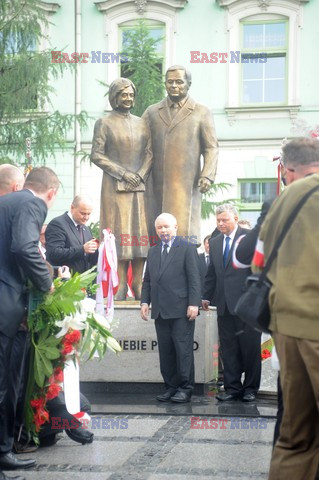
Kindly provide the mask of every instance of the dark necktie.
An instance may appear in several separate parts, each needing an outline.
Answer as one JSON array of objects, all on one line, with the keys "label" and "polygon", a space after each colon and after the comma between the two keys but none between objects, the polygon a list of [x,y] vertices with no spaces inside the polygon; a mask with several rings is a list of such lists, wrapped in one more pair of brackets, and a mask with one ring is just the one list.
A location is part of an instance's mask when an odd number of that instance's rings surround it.
[{"label": "dark necktie", "polygon": [[225,268],[230,249],[230,237],[227,236],[225,240],[226,242],[226,243],[223,256],[223,262]]},{"label": "dark necktie", "polygon": [[206,264],[208,267],[209,263],[209,255],[206,255]]},{"label": "dark necktie", "polygon": [[82,245],[83,244],[85,243],[84,240],[84,236],[83,225],[79,224],[78,224],[76,228],[77,228]]},{"label": "dark necktie", "polygon": [[166,243],[164,243],[161,255],[161,268],[162,268],[168,256],[168,244]]}]

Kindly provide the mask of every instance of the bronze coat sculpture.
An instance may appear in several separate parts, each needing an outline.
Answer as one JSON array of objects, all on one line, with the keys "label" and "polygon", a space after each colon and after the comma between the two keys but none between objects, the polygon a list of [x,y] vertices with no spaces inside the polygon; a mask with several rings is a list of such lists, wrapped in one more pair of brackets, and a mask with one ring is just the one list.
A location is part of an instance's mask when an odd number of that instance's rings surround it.
[{"label": "bronze coat sculpture", "polygon": [[[136,300],[140,298],[143,265],[149,246],[147,241],[141,241],[141,237],[147,238],[148,234],[145,207],[145,183],[151,167],[152,159],[150,147],[150,139],[146,122],[142,119],[129,113],[134,104],[135,88],[129,79],[120,78],[111,83],[109,95],[113,111],[97,121],[95,125],[91,157],[91,161],[103,170],[101,197],[100,229],[110,228],[115,235],[118,259],[118,271],[120,278],[120,287],[116,297],[117,300],[125,300],[127,291],[126,284],[126,275],[129,262],[132,259],[133,275],[133,288]],[[120,100],[128,92],[131,96]]]},{"label": "bronze coat sculpture", "polygon": [[[152,178],[153,182],[154,208],[153,219],[163,212],[168,212],[178,219],[178,231],[180,236],[195,236],[200,244],[201,198],[201,192],[207,191],[216,174],[218,154],[218,146],[212,114],[208,108],[197,103],[188,96],[188,90],[191,84],[190,74],[181,66],[174,66],[169,68],[166,74],[166,88],[169,96],[159,103],[151,106],[146,110],[143,116],[148,122],[151,132],[153,156]],[[172,107],[175,101],[179,105],[177,112],[172,115]],[[203,158],[203,167],[201,168],[201,154]]]}]

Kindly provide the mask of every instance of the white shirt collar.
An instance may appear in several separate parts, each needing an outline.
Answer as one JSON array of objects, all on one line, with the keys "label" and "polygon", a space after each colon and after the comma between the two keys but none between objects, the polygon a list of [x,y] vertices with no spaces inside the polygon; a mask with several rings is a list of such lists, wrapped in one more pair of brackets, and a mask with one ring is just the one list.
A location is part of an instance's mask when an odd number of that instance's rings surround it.
[{"label": "white shirt collar", "polygon": [[238,225],[236,225],[235,229],[228,235],[224,234],[224,243],[226,238],[226,237],[230,237],[231,241],[231,243],[232,243],[236,234],[238,227]]},{"label": "white shirt collar", "polygon": [[68,212],[67,213],[67,214],[72,221],[76,228],[78,224],[78,223],[75,222],[70,211]]}]

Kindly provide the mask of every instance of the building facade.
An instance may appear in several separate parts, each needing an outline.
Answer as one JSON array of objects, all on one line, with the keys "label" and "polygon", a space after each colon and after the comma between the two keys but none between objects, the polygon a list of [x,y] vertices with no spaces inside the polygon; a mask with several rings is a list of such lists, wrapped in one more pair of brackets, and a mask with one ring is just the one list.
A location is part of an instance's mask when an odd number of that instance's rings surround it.
[{"label": "building facade", "polygon": [[[63,190],[49,216],[54,216],[66,210],[75,193],[88,193],[94,198],[96,205],[93,219],[98,220],[101,177],[101,170],[87,162],[83,162],[74,154],[80,151],[90,152],[94,122],[110,109],[102,82],[108,84],[121,75],[121,63],[118,55],[125,40],[125,32],[143,18],[154,38],[165,37],[158,45],[158,56],[164,72],[169,65],[178,64],[186,66],[192,73],[191,96],[197,101],[211,108],[214,115],[220,152],[216,183],[225,182],[231,185],[225,197],[241,199],[241,217],[249,219],[254,223],[263,200],[276,190],[277,164],[271,160],[279,153],[283,138],[302,135],[319,124],[319,100],[317,92],[317,79],[319,75],[319,64],[316,60],[316,47],[319,42],[319,31],[316,24],[319,13],[319,2],[315,0],[106,0],[102,1],[84,0],[59,0],[59,3],[41,2],[50,17],[49,42],[53,52],[62,51],[71,58],[72,53],[81,51],[83,60],[76,69],[68,71],[55,84],[56,94],[52,99],[54,107],[65,113],[76,113],[84,109],[90,117],[87,130],[81,131],[76,125],[68,138],[68,149],[64,152],[58,152],[55,160],[47,160],[62,178]],[[202,237],[213,229],[214,218],[203,223]]]}]

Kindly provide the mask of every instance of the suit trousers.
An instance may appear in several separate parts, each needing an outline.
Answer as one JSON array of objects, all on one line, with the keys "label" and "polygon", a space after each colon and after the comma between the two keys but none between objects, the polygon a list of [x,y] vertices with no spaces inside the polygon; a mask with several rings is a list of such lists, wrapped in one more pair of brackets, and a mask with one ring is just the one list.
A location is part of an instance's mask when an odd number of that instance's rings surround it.
[{"label": "suit trousers", "polygon": [[281,480],[290,478],[294,480],[315,480],[317,471],[319,459],[319,371],[318,367],[319,353],[319,342],[291,337],[277,333],[273,333],[280,364],[280,377],[283,395],[283,402],[284,408],[279,437],[274,447],[269,474],[269,480]]},{"label": "suit trousers", "polygon": [[191,395],[194,387],[194,362],[193,345],[194,339],[195,321],[190,321],[187,317],[171,319],[164,319],[159,316],[155,321],[155,325],[157,336],[159,352],[160,368],[166,389],[179,390]]},{"label": "suit trousers", "polygon": [[[218,328],[223,359],[224,369],[224,385],[226,393],[236,396],[241,396],[247,393],[252,393],[256,394],[259,389],[261,374],[261,333],[253,329],[243,322],[237,316],[231,315],[228,311],[227,315],[218,316]],[[242,385],[242,373],[246,374]]]},{"label": "suit trousers", "polygon": [[24,363],[26,339],[26,332],[18,331],[14,338],[9,338],[0,332],[0,455],[11,451],[13,445],[15,421],[17,404],[20,392],[22,378],[24,371]]}]

